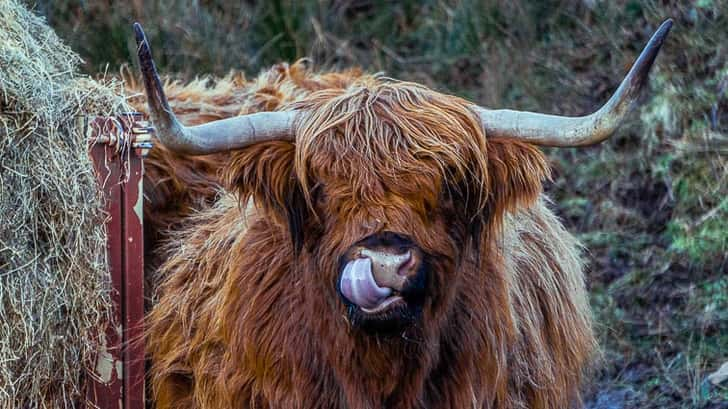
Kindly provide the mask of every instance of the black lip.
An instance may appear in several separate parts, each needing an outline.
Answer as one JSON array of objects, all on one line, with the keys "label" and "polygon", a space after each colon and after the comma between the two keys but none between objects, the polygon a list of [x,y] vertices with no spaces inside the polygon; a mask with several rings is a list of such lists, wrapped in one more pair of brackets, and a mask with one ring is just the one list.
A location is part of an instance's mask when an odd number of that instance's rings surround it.
[{"label": "black lip", "polygon": [[348,314],[352,327],[361,330],[366,334],[388,335],[396,336],[420,320],[422,313],[422,306],[404,302],[393,306],[384,311],[373,314],[364,313],[359,306],[349,305],[347,309]]}]

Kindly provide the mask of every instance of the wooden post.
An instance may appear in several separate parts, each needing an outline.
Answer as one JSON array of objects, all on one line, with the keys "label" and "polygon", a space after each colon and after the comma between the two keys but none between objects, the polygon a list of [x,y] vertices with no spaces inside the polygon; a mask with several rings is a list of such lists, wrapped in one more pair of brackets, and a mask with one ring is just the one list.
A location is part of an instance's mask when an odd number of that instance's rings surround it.
[{"label": "wooden post", "polygon": [[143,323],[144,308],[143,219],[143,157],[150,146],[149,135],[150,129],[140,123],[140,114],[133,113],[110,117],[99,117],[84,119],[90,146],[90,152],[107,213],[106,219],[108,266],[112,286],[111,293],[113,312],[105,330],[99,334],[97,340],[98,350],[96,359],[87,372],[87,407],[107,409],[143,409],[145,404],[144,389],[144,354]]}]

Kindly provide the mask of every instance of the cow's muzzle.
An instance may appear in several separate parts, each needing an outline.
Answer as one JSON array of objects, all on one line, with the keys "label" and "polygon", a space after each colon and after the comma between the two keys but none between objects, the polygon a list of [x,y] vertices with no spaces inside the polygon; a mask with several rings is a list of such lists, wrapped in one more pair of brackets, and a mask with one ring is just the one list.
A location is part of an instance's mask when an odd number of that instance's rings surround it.
[{"label": "cow's muzzle", "polygon": [[408,302],[414,293],[421,293],[425,273],[424,268],[423,251],[404,235],[390,232],[381,232],[367,237],[350,248],[341,259],[341,268],[338,283],[339,290],[345,301],[359,308],[364,314],[377,314]]}]

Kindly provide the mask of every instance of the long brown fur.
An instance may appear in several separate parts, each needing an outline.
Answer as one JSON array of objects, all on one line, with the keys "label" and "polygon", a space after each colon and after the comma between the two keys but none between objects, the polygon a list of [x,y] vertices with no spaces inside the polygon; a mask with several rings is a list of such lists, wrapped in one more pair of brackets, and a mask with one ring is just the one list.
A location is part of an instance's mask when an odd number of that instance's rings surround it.
[{"label": "long brown fur", "polygon": [[[296,142],[265,142],[211,161],[178,157],[156,147],[147,163],[147,217],[169,244],[164,251],[156,242],[151,252],[165,260],[160,269],[159,301],[148,316],[148,344],[154,398],[158,408],[567,408],[580,406],[579,387],[594,346],[577,244],[546,206],[541,182],[550,175],[545,157],[536,147],[512,141],[487,139],[466,101],[416,85],[353,73],[314,74],[280,65],[253,81],[223,91],[243,113],[288,107],[309,113],[297,126]],[[351,325],[336,290],[338,256],[361,238],[385,230],[407,234],[434,259],[422,320],[396,337],[366,334]],[[178,83],[166,86],[176,110]]]}]

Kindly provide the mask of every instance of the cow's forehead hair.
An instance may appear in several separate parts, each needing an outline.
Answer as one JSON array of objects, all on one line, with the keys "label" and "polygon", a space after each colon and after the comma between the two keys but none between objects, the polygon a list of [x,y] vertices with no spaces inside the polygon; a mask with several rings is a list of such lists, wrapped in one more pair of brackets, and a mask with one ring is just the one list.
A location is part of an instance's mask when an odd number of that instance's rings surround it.
[{"label": "cow's forehead hair", "polygon": [[394,81],[375,77],[365,77],[344,89],[331,89],[318,92],[297,105],[307,113],[297,125],[296,171],[308,196],[308,184],[325,172],[329,176],[354,170],[359,174],[375,175],[382,178],[396,178],[406,174],[430,176],[435,180],[445,177],[469,180],[485,199],[487,189],[486,142],[480,123],[469,107],[470,103],[457,97],[439,93],[418,84]]}]

